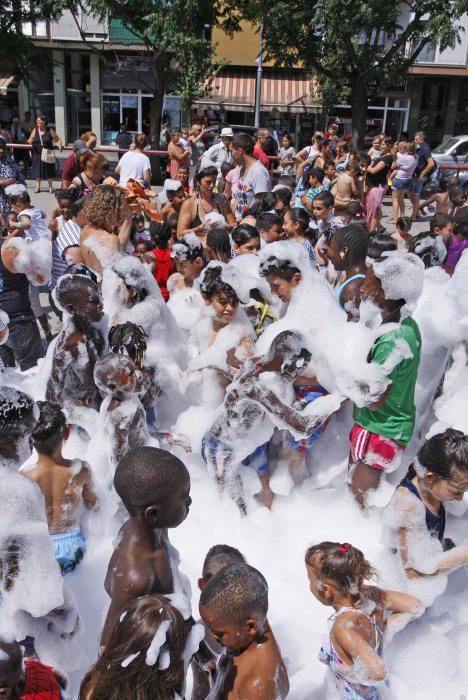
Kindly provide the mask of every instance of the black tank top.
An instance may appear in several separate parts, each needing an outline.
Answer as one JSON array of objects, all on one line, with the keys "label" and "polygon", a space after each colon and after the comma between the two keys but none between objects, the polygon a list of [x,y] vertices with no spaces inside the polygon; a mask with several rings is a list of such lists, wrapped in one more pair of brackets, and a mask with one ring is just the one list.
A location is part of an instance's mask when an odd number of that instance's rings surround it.
[{"label": "black tank top", "polygon": [[[31,313],[31,308],[29,296],[29,281],[25,275],[18,273],[17,274],[9,272],[3,263],[0,255],[0,308],[7,313],[10,317],[19,314]],[[5,241],[0,241],[0,252],[2,246]]]},{"label": "black tank top", "polygon": [[53,142],[51,134],[49,129],[47,128],[45,133],[42,136],[42,144],[41,139],[38,128],[36,126],[35,131],[34,138],[32,144],[34,152],[40,152],[43,147],[50,150],[53,149]]}]

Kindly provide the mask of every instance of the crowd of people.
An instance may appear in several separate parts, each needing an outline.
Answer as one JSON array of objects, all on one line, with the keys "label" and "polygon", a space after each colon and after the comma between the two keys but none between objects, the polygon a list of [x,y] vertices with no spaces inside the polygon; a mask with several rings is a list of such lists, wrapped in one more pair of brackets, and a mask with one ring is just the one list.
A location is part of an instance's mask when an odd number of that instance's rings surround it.
[{"label": "crowd of people", "polygon": [[[329,668],[325,697],[384,699],[391,680],[385,660],[394,635],[437,619],[440,600],[451,606],[463,590],[468,543],[451,539],[462,510],[449,510],[468,490],[468,434],[458,428],[457,407],[467,386],[467,313],[463,292],[468,266],[468,210],[463,189],[455,182],[441,183],[425,202],[419,199],[435,167],[423,134],[394,143],[382,134],[367,153],[357,153],[335,132],[314,135],[311,146],[295,153],[290,136],[284,134],[275,159],[269,157],[270,132],[261,128],[256,137],[222,128],[219,142],[205,150],[201,124],[184,133],[171,133],[168,174],[161,193],[152,191],[146,135],[137,134],[110,177],[108,161],[94,150],[93,134],[85,134],[73,146],[50,219],[44,216],[0,139],[0,203],[5,234],[0,242],[0,458],[2,505],[0,520],[0,698],[68,698],[67,673],[72,670],[87,614],[75,603],[71,584],[90,558],[104,556],[99,527],[118,526],[103,585],[110,601],[100,630],[100,654],[79,679],[79,700],[181,700],[275,700],[288,696],[296,664],[282,653],[269,620],[269,583],[252,560],[232,544],[216,543],[199,562],[199,615],[192,614],[190,586],[168,534],[182,527],[192,504],[193,480],[203,479],[233,523],[249,521],[259,510],[274,517],[285,501],[305,489],[334,443],[340,447],[342,471],[322,475],[326,488],[349,492],[355,523],[374,516],[393,575],[392,586],[372,585],[378,573],[360,548],[347,541],[318,541],[310,531],[303,562],[313,597],[332,611],[319,658]],[[62,142],[41,116],[29,133],[35,182],[52,179],[44,153]],[[412,235],[411,224],[435,202],[426,232]],[[391,192],[394,230],[382,226],[382,201]],[[46,291],[58,330],[55,336],[40,300]],[[405,194],[412,204],[412,216],[405,216]]]}]

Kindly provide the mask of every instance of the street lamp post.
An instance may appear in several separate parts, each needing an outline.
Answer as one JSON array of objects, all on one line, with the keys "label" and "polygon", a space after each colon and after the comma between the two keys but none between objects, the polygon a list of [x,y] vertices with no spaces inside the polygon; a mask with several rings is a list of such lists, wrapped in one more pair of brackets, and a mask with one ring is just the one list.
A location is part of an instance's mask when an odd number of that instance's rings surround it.
[{"label": "street lamp post", "polygon": [[258,55],[256,60],[257,64],[256,86],[255,95],[255,102],[254,125],[258,129],[260,125],[261,92],[262,86],[262,71],[263,49],[263,25],[261,23],[259,33],[259,50]]}]

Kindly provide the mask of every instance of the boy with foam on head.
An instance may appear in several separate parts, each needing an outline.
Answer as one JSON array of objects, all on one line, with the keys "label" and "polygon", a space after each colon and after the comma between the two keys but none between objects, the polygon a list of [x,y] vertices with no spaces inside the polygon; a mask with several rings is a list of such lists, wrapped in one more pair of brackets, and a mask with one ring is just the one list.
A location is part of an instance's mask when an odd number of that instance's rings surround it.
[{"label": "boy with foam on head", "polygon": [[38,454],[38,462],[24,474],[38,485],[44,495],[49,530],[56,558],[64,575],[74,570],[83,557],[86,547],[86,541],[80,526],[80,511],[82,504],[88,509],[95,508],[97,501],[92,484],[92,479],[88,464],[80,459],[65,459],[62,454],[63,445],[70,433],[65,416],[58,406],[47,402],[38,402],[40,413],[38,421],[32,434],[33,444]]},{"label": "boy with foam on head", "polygon": [[237,563],[223,568],[208,581],[202,591],[200,599],[200,613],[203,620],[210,629],[213,637],[225,647],[225,653],[218,658],[217,675],[212,695],[220,700],[235,700],[239,698],[251,700],[278,700],[286,697],[289,690],[288,675],[278,646],[267,619],[268,607],[268,585],[261,573],[254,568],[244,563]]},{"label": "boy with foam on head", "polygon": [[111,602],[102,633],[101,643],[106,646],[116,620],[129,601],[142,595],[183,593],[186,585],[178,569],[178,553],[169,542],[167,530],[178,526],[186,519],[191,502],[190,493],[190,476],[184,464],[169,452],[153,447],[137,447],[129,451],[119,463],[114,476],[114,487],[129,514],[120,531],[117,545],[111,557],[105,581],[105,589],[111,598]]},{"label": "boy with foam on head", "polygon": [[97,325],[104,318],[102,299],[96,283],[90,277],[80,274],[66,274],[58,280],[56,288],[56,298],[61,307],[69,314],[58,337],[54,350],[51,375],[48,382],[46,394],[47,400],[62,405],[67,401],[77,405],[91,405],[95,407],[100,403],[93,377],[94,365],[104,350],[104,339]]},{"label": "boy with foam on head", "polygon": [[108,353],[97,361],[94,368],[94,378],[97,388],[105,397],[100,409],[100,419],[103,423],[105,435],[109,438],[109,458],[113,472],[122,458],[127,454],[130,449],[146,443],[150,438],[146,422],[146,415],[144,407],[139,397],[139,393],[144,391],[143,378],[141,371],[137,369],[131,358],[122,354]]}]

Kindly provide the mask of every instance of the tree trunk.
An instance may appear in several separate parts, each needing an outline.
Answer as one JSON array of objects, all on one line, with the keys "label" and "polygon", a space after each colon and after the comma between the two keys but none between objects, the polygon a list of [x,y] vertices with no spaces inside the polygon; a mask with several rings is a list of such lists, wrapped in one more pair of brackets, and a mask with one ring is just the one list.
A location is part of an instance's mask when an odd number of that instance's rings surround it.
[{"label": "tree trunk", "polygon": [[[150,132],[151,148],[155,150],[160,150],[160,139],[162,115],[163,109],[165,89],[166,82],[158,63],[155,59],[152,63],[154,90],[153,88],[153,96],[150,106]],[[151,162],[153,177],[153,184],[161,185],[161,157],[153,155],[150,160]]]},{"label": "tree trunk", "polygon": [[367,110],[368,101],[367,86],[366,82],[359,75],[352,79],[351,88],[351,101],[352,123],[352,144],[354,149],[362,150],[364,147],[364,138],[366,130]]}]

